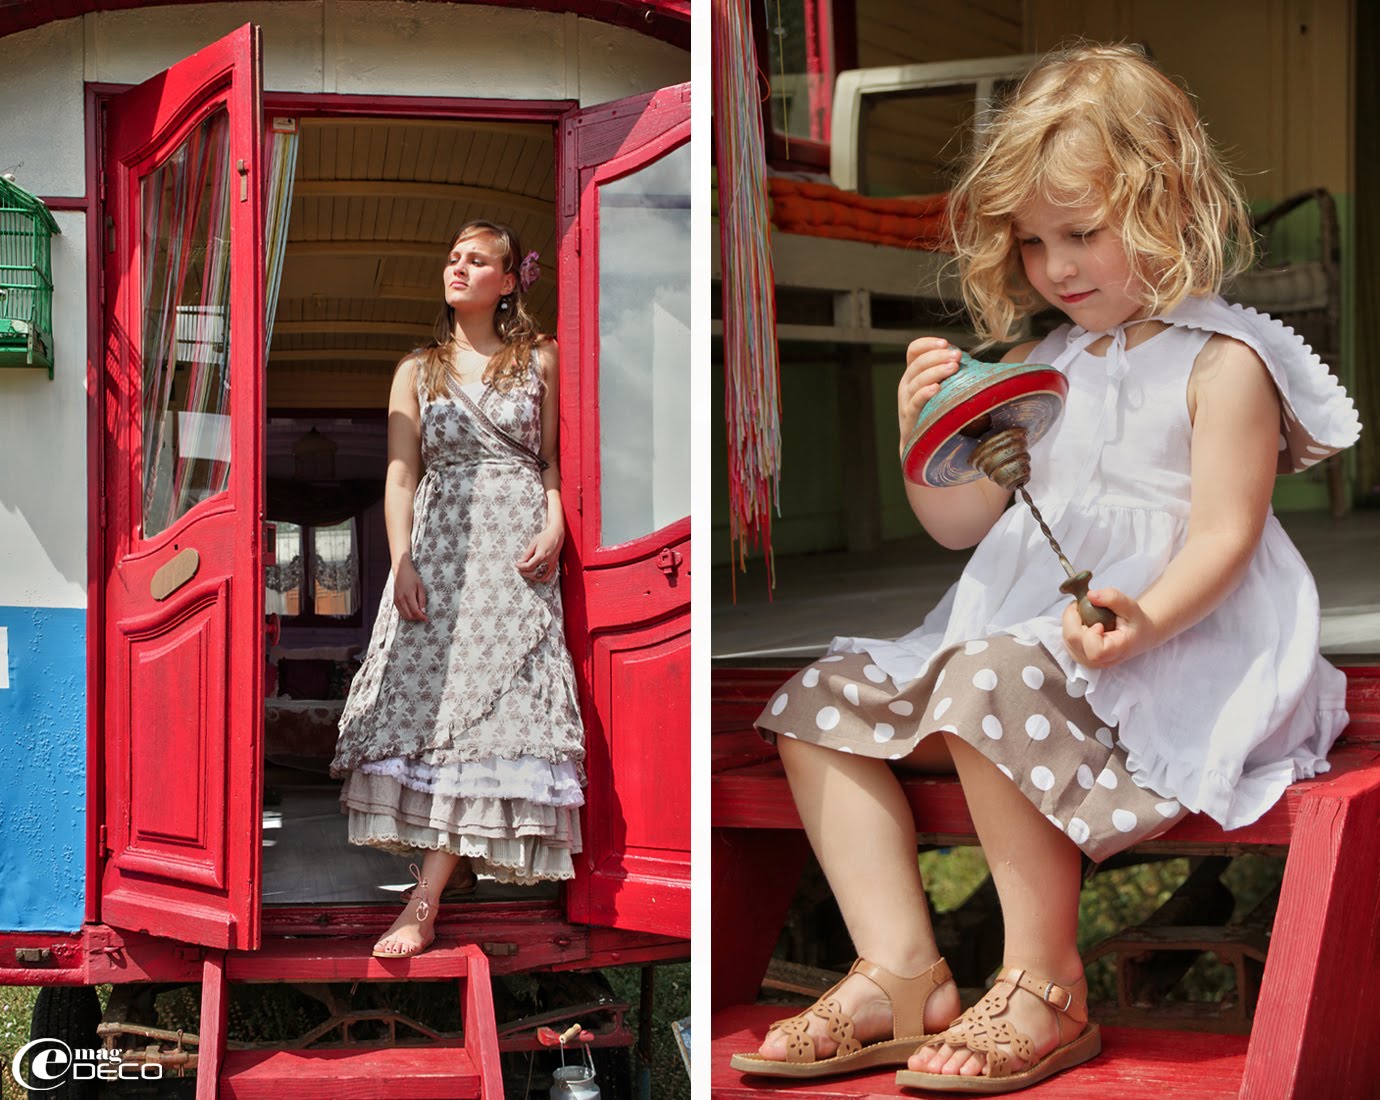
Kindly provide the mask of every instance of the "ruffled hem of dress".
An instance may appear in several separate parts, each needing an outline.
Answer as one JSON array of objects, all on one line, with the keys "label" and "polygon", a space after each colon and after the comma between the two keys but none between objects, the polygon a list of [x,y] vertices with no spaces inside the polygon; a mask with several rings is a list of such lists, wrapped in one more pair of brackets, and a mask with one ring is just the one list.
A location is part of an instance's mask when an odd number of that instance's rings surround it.
[{"label": "ruffled hem of dress", "polygon": [[424,761],[397,757],[363,763],[357,770],[365,774],[392,778],[411,790],[452,797],[525,800],[542,805],[576,807],[584,803],[581,769],[575,761],[567,759],[553,762],[536,756],[525,755],[516,758],[490,757],[472,761],[458,761],[437,766]]},{"label": "ruffled hem of dress", "polygon": [[1300,451],[1289,441],[1280,453],[1279,472],[1297,472],[1356,443],[1362,426],[1353,400],[1321,359],[1295,330],[1268,314],[1216,297],[1209,299],[1185,299],[1177,308],[1157,318],[1176,326],[1228,335],[1249,345],[1262,358],[1275,383],[1287,416],[1310,438]]},{"label": "ruffled hem of dress", "polygon": [[583,848],[577,807],[549,806],[523,799],[453,798],[411,790],[392,777],[354,772],[341,792],[342,810],[347,814],[350,842],[404,855],[419,850],[442,850],[472,859],[477,873],[490,875],[500,882],[524,885],[572,878],[572,856]]},{"label": "ruffled hem of dress", "polygon": [[[1253,768],[1233,777],[1216,770],[1209,770],[1199,775],[1190,775],[1182,761],[1162,755],[1151,745],[1137,751],[1119,740],[1118,745],[1126,749],[1127,767],[1137,785],[1168,791],[1187,809],[1208,815],[1227,832],[1253,824],[1278,801],[1289,785],[1331,771],[1331,765],[1324,756],[1301,745],[1290,755],[1263,767]],[[1347,712],[1328,709],[1317,712],[1317,729],[1334,730],[1333,739],[1348,722]]]}]

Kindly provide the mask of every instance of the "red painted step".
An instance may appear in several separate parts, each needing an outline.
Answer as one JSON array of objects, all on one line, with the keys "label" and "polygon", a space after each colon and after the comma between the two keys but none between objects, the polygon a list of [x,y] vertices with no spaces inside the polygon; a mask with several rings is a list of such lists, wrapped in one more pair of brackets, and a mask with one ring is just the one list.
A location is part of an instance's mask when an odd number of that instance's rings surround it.
[{"label": "red painted step", "polygon": [[226,953],[227,980],[238,982],[381,980],[440,979],[461,978],[471,974],[471,961],[481,950],[471,943],[439,942],[417,957],[398,959],[380,959],[371,954],[377,937],[327,939],[288,938],[268,940],[258,950]]},{"label": "red painted step", "polygon": [[335,1100],[450,1100],[478,1100],[483,1094],[480,1072],[463,1046],[454,1045],[362,1051],[340,1050],[306,1051],[230,1051],[225,1054],[218,1095],[223,1100],[318,1100],[327,1096]]},{"label": "red painted step", "polygon": [[[212,953],[204,962],[202,989],[202,1031],[197,1074],[197,1100],[390,1100],[501,1100],[504,1093],[488,961],[478,945],[440,945],[413,959],[373,960],[369,940],[311,938],[268,942],[257,952]],[[227,1026],[231,982],[315,982],[418,979],[458,979],[463,1045],[453,1041],[385,1049],[227,1050]]]},{"label": "red painted step", "polygon": [[[1149,1029],[1103,1028],[1103,1054],[1087,1063],[1018,1093],[1033,1100],[1160,1100],[1166,1097],[1182,1097],[1194,1100],[1236,1100],[1241,1087],[1248,1040],[1244,1037]],[[711,1027],[712,1095],[715,1100],[788,1100],[795,1097],[835,1100],[897,1100],[898,1096],[921,1098],[956,1095],[897,1089],[894,1069],[805,1083],[776,1079],[746,1077],[728,1067],[732,1053],[756,1049],[770,1024],[792,1011],[779,1005],[740,1005],[713,1014]]]}]

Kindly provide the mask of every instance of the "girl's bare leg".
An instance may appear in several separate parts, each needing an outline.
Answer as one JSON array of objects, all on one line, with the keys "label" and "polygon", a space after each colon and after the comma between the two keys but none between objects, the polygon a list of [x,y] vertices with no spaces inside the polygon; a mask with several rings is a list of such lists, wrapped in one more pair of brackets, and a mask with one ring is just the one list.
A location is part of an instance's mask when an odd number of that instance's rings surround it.
[{"label": "girl's bare leg", "polygon": [[[1049,821],[992,762],[959,737],[945,736],[1000,898],[1005,928],[1004,966],[1027,968],[1031,973],[1071,987],[1083,978],[1083,969],[1076,942],[1081,873],[1080,853],[1076,845]],[[1053,1048],[1059,1038],[1054,1011],[1029,992],[1015,990],[1004,1018],[1033,1040],[1038,1058]],[[964,1050],[941,1047],[921,1050],[909,1060],[909,1068],[918,1072],[981,1074],[984,1060]],[[1022,1060],[1013,1055],[1012,1070],[1022,1068]],[[1070,1038],[1068,1021],[1064,1021],[1065,1038]]]},{"label": "girl's bare leg", "polygon": [[[899,782],[886,761],[847,754],[781,736],[777,743],[806,832],[832,889],[859,955],[901,976],[916,976],[939,959],[918,866],[916,838],[912,814]],[[871,980],[855,974],[835,994],[842,1008],[855,1022],[855,1038],[864,1043],[891,1034],[891,1012],[886,998]],[[950,981],[931,996],[925,1010],[926,1031],[941,1030],[959,1011],[958,989]],[[824,1019],[812,1018],[809,1027],[817,1058],[832,1056],[838,1045],[827,1036]],[[786,1038],[772,1030],[759,1050],[765,1058],[784,1059]],[[931,758],[943,747],[939,738],[929,738],[923,756]]]},{"label": "girl's bare leg", "polygon": [[439,908],[441,894],[450,875],[460,857],[441,850],[428,850],[421,865],[422,878],[426,884],[425,899],[430,910],[425,920],[417,920],[418,905],[423,896],[420,889],[414,887],[410,899],[394,923],[380,939],[376,947],[384,945],[387,940],[411,949],[430,942],[434,937],[434,930]]}]

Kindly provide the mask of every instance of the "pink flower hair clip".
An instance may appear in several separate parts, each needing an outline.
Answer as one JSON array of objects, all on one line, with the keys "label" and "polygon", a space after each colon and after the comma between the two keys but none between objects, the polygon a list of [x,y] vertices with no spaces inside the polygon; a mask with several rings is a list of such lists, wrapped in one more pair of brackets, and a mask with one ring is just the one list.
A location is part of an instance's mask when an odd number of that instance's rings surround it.
[{"label": "pink flower hair clip", "polygon": [[520,286],[525,294],[541,275],[541,269],[539,263],[539,252],[531,251],[524,258],[519,266],[518,272]]}]

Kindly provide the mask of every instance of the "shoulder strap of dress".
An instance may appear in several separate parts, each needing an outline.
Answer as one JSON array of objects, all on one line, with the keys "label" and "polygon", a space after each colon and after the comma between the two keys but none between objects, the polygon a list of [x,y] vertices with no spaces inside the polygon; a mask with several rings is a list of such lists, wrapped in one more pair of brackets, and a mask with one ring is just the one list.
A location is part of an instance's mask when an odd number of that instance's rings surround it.
[{"label": "shoulder strap of dress", "polygon": [[1283,424],[1278,462],[1278,473],[1298,471],[1353,444],[1361,433],[1355,405],[1328,367],[1295,331],[1266,314],[1216,298],[1189,298],[1159,318],[1180,327],[1219,333],[1236,338],[1251,347],[1264,361],[1281,398]]}]

